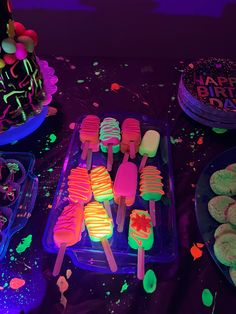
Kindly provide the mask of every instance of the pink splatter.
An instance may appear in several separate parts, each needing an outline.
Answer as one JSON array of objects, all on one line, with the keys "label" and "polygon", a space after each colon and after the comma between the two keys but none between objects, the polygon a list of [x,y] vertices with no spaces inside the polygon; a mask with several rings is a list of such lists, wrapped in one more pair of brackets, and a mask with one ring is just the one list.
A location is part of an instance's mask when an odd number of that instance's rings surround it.
[{"label": "pink splatter", "polygon": [[18,278],[13,278],[12,280],[11,278],[10,284],[9,282],[10,288],[11,288],[15,290],[20,288],[25,285],[25,280]]}]

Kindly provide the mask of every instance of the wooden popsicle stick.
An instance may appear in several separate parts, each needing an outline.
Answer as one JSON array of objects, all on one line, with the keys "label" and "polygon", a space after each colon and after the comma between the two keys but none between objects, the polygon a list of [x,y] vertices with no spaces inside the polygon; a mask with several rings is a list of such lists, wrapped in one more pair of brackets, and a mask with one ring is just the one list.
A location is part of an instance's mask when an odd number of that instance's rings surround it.
[{"label": "wooden popsicle stick", "polygon": [[132,159],[134,159],[136,156],[135,147],[135,143],[136,142],[132,141],[130,142],[129,143],[130,157]]},{"label": "wooden popsicle stick", "polygon": [[154,228],[156,225],[156,220],[155,205],[155,200],[150,200],[149,203],[149,209],[150,215],[152,222]]},{"label": "wooden popsicle stick", "polygon": [[122,162],[127,162],[129,159],[129,153],[127,152],[125,152]]},{"label": "wooden popsicle stick", "polygon": [[82,151],[81,158],[82,160],[86,160],[87,155],[89,147],[89,141],[85,141],[83,145],[83,150]]},{"label": "wooden popsicle stick", "polygon": [[110,203],[108,200],[106,200],[102,203],[104,203],[104,206],[108,214],[108,215],[112,220],[112,225],[114,226],[113,218],[111,210]]},{"label": "wooden popsicle stick", "polygon": [[53,271],[53,276],[57,276],[60,272],[62,264],[64,257],[65,252],[67,244],[65,243],[61,243],[57,256]]},{"label": "wooden popsicle stick", "polygon": [[144,268],[145,254],[144,249],[140,248],[138,248],[138,258],[137,273],[137,277],[139,280],[143,280],[144,276],[145,268],[144,270],[145,266]]},{"label": "wooden popsicle stick", "polygon": [[141,172],[141,170],[145,167],[148,157],[148,155],[146,154],[144,154],[141,161],[139,168],[139,172]]},{"label": "wooden popsicle stick", "polygon": [[121,218],[122,208],[125,207],[125,197],[121,196],[119,201],[119,205],[118,207],[116,221],[117,225],[119,225],[121,221]]},{"label": "wooden popsicle stick", "polygon": [[105,237],[104,239],[101,240],[102,245],[108,262],[110,269],[112,272],[116,272],[118,268],[115,260],[111,249],[108,241]]},{"label": "wooden popsicle stick", "polygon": [[112,150],[113,145],[111,144],[109,144],[108,147],[108,151],[107,166],[107,170],[110,171],[112,170],[113,160],[113,148]]},{"label": "wooden popsicle stick", "polygon": [[122,233],[124,228],[125,218],[126,210],[126,206],[124,203],[124,207],[123,205],[121,209],[120,223],[118,224],[117,231],[120,233]]},{"label": "wooden popsicle stick", "polygon": [[92,149],[89,148],[88,150],[86,164],[86,169],[89,170],[91,169],[92,163]]}]

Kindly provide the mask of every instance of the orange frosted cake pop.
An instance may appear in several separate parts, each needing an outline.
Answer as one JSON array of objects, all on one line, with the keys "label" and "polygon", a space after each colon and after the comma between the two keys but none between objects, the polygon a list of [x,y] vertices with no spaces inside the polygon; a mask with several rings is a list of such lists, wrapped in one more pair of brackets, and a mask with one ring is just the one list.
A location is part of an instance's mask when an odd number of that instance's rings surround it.
[{"label": "orange frosted cake pop", "polygon": [[53,238],[56,246],[60,248],[58,254],[56,262],[54,267],[53,274],[55,277],[59,274],[63,260],[65,250],[67,246],[71,246],[80,241],[81,237],[82,227],[84,219],[84,214],[82,206],[78,203],[76,204],[70,204],[64,208],[61,214],[58,218],[53,230]]},{"label": "orange frosted cake pop", "polygon": [[80,140],[82,143],[82,150],[81,159],[84,160],[87,158],[87,162],[86,160],[88,170],[91,168],[92,152],[96,152],[99,151],[99,139],[100,119],[95,115],[87,115],[83,120],[80,127]]},{"label": "orange frosted cake pop", "polygon": [[76,203],[79,202],[83,204],[87,203],[91,200],[92,194],[92,193],[89,174],[88,175],[88,170],[80,167],[77,167],[72,169],[69,176],[68,177],[68,185],[69,199],[72,203]]}]

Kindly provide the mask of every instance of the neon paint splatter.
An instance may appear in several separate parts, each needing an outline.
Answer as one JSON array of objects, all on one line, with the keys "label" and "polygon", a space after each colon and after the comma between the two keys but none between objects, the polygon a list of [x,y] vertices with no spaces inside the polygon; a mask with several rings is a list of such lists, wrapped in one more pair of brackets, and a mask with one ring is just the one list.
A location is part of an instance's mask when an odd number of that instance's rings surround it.
[{"label": "neon paint splatter", "polygon": [[94,101],[92,105],[97,108],[99,107],[99,104],[95,102]]},{"label": "neon paint splatter", "polygon": [[25,284],[25,280],[18,278],[15,278],[11,279],[11,280],[9,284],[10,288],[14,290],[18,289],[24,286]]},{"label": "neon paint splatter", "polygon": [[129,286],[126,281],[125,279],[124,283],[121,288],[120,293],[122,293],[127,290]]},{"label": "neon paint splatter", "polygon": [[176,138],[176,139],[171,136],[170,138],[171,144],[175,145],[176,144],[184,142],[183,141],[180,137]]},{"label": "neon paint splatter", "polygon": [[23,253],[27,248],[29,248],[32,242],[32,234],[30,234],[25,238],[23,238],[19,244],[16,249],[16,252],[19,254]]},{"label": "neon paint splatter", "polygon": [[193,244],[193,245],[190,250],[191,255],[193,256],[193,260],[195,261],[195,260],[200,258],[200,256],[201,258],[203,253],[201,249],[202,247],[203,249],[204,244],[198,243],[197,244]]},{"label": "neon paint splatter", "polygon": [[199,145],[202,145],[203,143],[203,137],[200,137],[197,141],[198,146]]},{"label": "neon paint splatter", "polygon": [[207,307],[211,307],[213,302],[213,296],[210,290],[208,289],[204,289],[202,293],[202,301],[203,305]]},{"label": "neon paint splatter", "polygon": [[156,290],[157,284],[157,279],[155,274],[153,270],[149,269],[151,270],[148,270],[145,274],[143,281],[143,287],[146,293],[152,293]]},{"label": "neon paint splatter", "polygon": [[228,130],[227,129],[217,128],[212,128],[212,131],[218,134],[223,134],[227,132]]},{"label": "neon paint splatter", "polygon": [[113,91],[117,91],[121,89],[119,88],[123,87],[119,84],[117,83],[112,83],[111,86],[111,90]]},{"label": "neon paint splatter", "polygon": [[65,277],[64,276],[60,276],[57,281],[57,283],[56,283],[58,287],[61,294],[61,297],[60,302],[63,306],[65,309],[67,304],[67,299],[65,298],[64,293],[65,292],[68,290],[69,286],[69,285]]},{"label": "neon paint splatter", "polygon": [[77,83],[80,84],[84,83],[86,81],[84,80],[77,80]]},{"label": "neon paint splatter", "polygon": [[46,171],[51,172],[55,171],[52,169],[54,168],[50,168]]},{"label": "neon paint splatter", "polygon": [[66,272],[66,278],[69,279],[71,277],[72,273],[71,269],[67,269]]},{"label": "neon paint splatter", "polygon": [[57,136],[56,135],[52,133],[51,135],[50,133],[49,140],[50,138],[50,143],[54,143],[57,139]]}]

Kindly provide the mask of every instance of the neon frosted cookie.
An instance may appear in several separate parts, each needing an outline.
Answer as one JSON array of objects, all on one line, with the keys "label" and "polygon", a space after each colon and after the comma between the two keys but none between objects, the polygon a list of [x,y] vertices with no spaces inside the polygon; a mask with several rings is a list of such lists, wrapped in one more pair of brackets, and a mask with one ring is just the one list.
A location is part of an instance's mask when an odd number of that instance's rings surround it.
[{"label": "neon frosted cookie", "polygon": [[229,206],[227,218],[230,223],[236,227],[236,203],[233,203],[235,204]]},{"label": "neon frosted cookie", "polygon": [[217,221],[221,223],[224,223],[228,221],[228,210],[230,206],[230,205],[235,204],[235,200],[232,198],[228,196],[216,196],[211,199],[208,204],[208,209],[211,216]]},{"label": "neon frosted cookie", "polygon": [[236,268],[232,267],[230,267],[229,272],[231,279],[233,282],[236,287]]},{"label": "neon frosted cookie", "polygon": [[216,239],[222,235],[226,233],[235,233],[236,235],[236,227],[235,227],[229,223],[226,223],[219,225],[217,229],[215,231],[214,235],[215,239]]},{"label": "neon frosted cookie", "polygon": [[214,245],[214,252],[216,257],[219,261],[220,262],[225,265],[228,266],[236,267],[236,234],[232,233],[226,233],[217,238]]},{"label": "neon frosted cookie", "polygon": [[236,163],[234,163],[229,165],[226,167],[226,171],[227,170],[231,171],[236,172]]},{"label": "neon frosted cookie", "polygon": [[211,177],[210,178],[210,184],[211,188],[215,194],[219,195],[223,195],[232,196],[236,195],[236,173],[232,171],[227,170],[223,169],[225,170],[219,170],[213,173]]}]

